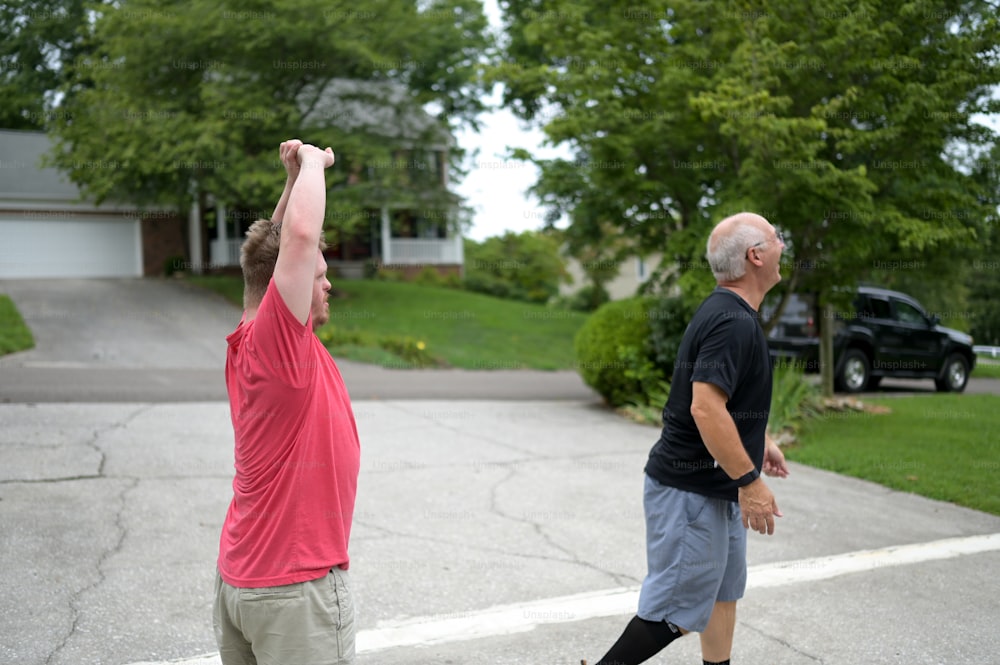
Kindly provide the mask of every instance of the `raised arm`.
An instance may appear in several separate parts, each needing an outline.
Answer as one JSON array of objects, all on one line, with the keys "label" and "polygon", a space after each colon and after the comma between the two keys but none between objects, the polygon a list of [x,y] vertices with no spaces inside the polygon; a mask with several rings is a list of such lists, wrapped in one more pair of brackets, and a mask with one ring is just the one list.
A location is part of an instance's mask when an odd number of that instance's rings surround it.
[{"label": "raised arm", "polygon": [[273,222],[282,222],[284,217],[289,197],[300,170],[297,154],[299,149],[303,144],[301,140],[293,139],[280,144],[279,151],[280,159],[285,168],[287,176],[283,191],[271,217]]},{"label": "raised arm", "polygon": [[319,245],[325,213],[326,193],[325,170],[335,162],[332,149],[321,150],[311,145],[300,145],[296,153],[299,172],[292,185],[287,199],[287,211],[282,222],[279,250],[274,272],[274,280],[279,293],[292,314],[303,324],[307,323],[310,312]]}]

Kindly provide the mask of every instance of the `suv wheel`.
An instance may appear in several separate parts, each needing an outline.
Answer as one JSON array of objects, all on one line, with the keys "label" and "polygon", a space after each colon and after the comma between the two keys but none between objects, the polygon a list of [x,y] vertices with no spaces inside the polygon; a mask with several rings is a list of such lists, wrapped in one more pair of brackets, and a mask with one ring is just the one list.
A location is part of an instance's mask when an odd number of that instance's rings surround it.
[{"label": "suv wheel", "polygon": [[946,361],[942,378],[934,380],[938,391],[947,392],[961,392],[965,389],[969,376],[969,365],[967,361],[961,354],[953,353],[948,357]]},{"label": "suv wheel", "polygon": [[870,363],[866,354],[857,348],[847,349],[841,364],[841,368],[836,377],[838,387],[842,392],[857,393],[865,389],[869,381],[871,370]]}]

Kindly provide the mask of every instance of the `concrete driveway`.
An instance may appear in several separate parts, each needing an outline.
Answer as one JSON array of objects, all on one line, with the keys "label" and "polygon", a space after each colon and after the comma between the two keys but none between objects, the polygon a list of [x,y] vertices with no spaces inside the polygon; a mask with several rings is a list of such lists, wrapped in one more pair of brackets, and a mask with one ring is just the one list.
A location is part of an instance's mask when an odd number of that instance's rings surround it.
[{"label": "concrete driveway", "polygon": [[[226,399],[223,373],[226,349],[225,338],[240,321],[241,311],[216,294],[176,280],[142,279],[108,280],[0,280],[0,292],[11,296],[36,338],[36,349],[0,357],[0,402],[178,402]],[[463,399],[593,399],[595,395],[574,371],[497,370],[489,373],[461,370],[399,370],[340,360],[338,364],[354,399],[442,398]]]}]

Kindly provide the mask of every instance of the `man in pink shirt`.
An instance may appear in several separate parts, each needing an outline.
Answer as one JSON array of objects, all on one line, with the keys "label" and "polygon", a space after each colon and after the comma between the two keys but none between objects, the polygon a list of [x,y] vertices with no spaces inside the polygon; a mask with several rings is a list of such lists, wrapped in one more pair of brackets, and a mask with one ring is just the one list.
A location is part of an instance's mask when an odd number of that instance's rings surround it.
[{"label": "man in pink shirt", "polygon": [[279,152],[287,173],[286,185],[271,220],[259,220],[251,226],[241,250],[245,314],[234,332],[228,336],[226,380],[235,439],[235,474],[232,499],[221,533],[213,622],[223,665],[341,665],[354,661],[354,608],[348,585],[348,549],[361,451],[348,393],[334,361],[313,332],[329,320],[327,265],[321,251],[326,198],[325,170],[335,162],[333,152],[292,140],[281,144]]}]

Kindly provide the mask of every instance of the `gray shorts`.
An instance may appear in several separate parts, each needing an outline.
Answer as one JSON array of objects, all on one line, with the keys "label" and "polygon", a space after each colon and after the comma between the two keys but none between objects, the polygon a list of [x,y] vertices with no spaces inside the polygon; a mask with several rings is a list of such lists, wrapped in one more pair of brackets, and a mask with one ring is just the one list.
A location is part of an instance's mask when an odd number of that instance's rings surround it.
[{"label": "gray shorts", "polygon": [[348,665],[355,660],[355,611],[349,589],[347,572],[335,567],[328,575],[312,581],[289,585],[259,588],[238,588],[225,583],[217,572],[213,613],[214,629],[223,665]]},{"label": "gray shorts", "polygon": [[747,577],[746,554],[746,530],[742,524],[738,503],[710,497],[662,485],[647,475],[645,479],[644,504],[646,519],[648,572],[640,591],[638,616],[649,621],[668,621],[688,631],[702,632],[708,624],[715,602],[739,600],[744,595]]}]

